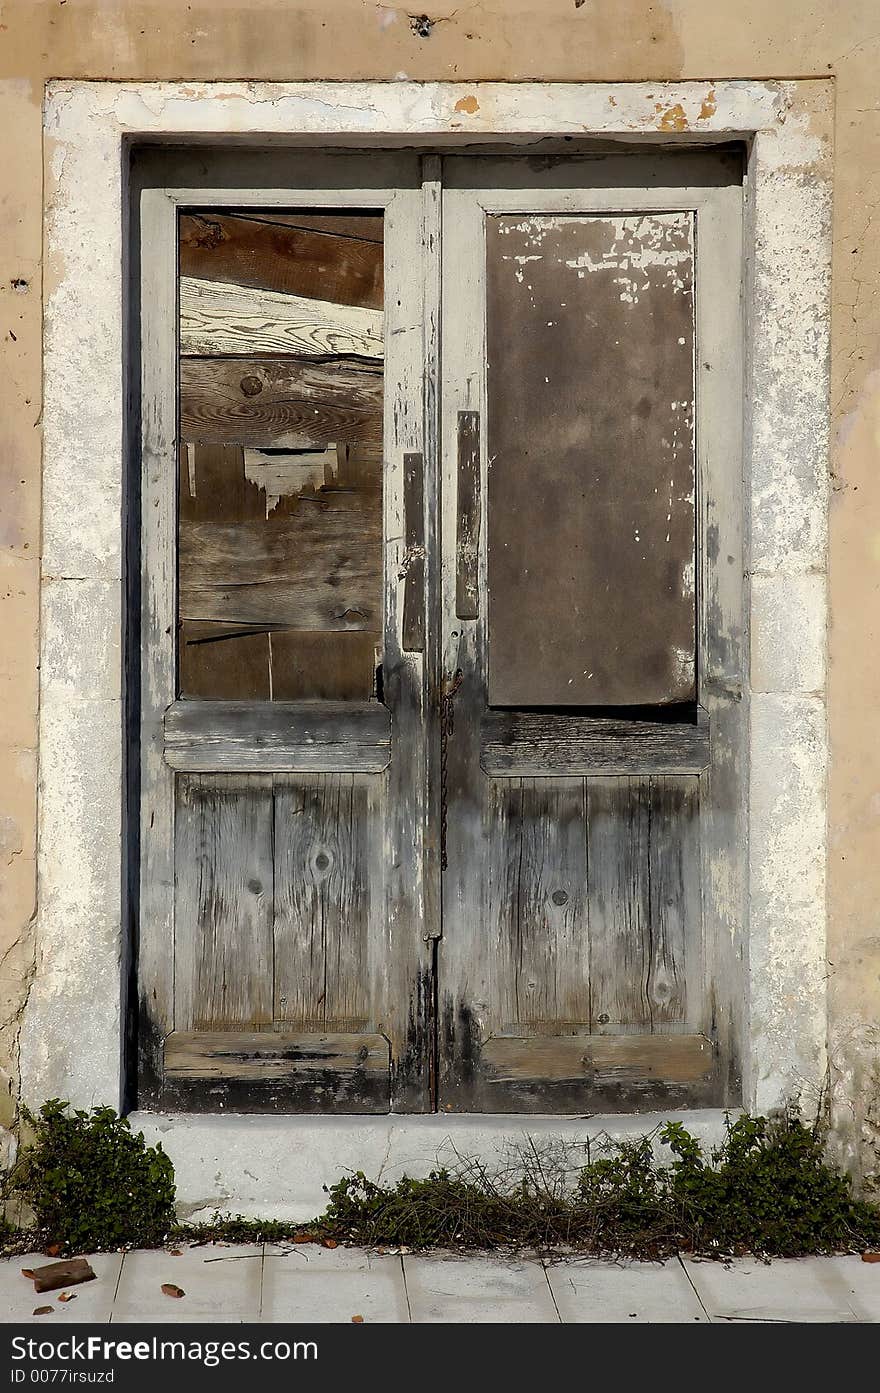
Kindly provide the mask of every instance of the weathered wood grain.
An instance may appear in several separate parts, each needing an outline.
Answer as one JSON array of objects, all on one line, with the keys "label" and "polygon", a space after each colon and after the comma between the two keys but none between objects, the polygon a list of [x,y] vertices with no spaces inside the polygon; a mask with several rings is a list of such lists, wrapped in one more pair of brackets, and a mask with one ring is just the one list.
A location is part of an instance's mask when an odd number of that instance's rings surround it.
[{"label": "weathered wood grain", "polygon": [[478,591],[481,500],[480,418],[477,411],[460,411],[458,415],[457,470],[456,600],[456,613],[459,618],[476,619],[479,613],[479,600]]},{"label": "weathered wood grain", "polygon": [[650,780],[649,884],[650,888],[650,944],[646,990],[653,1029],[659,1031],[699,1023],[702,1014],[701,987],[704,956],[699,836],[700,790],[698,778],[658,778]]},{"label": "weathered wood grain", "polygon": [[541,712],[488,710],[481,722],[480,765],[492,777],[554,778],[569,775],[700,773],[710,763],[710,732],[707,714],[698,709],[696,721],[646,721]]},{"label": "weathered wood grain", "polygon": [[493,936],[491,948],[496,1016],[506,1031],[557,1032],[561,1022],[578,1022],[583,1030],[590,1028],[589,945],[586,909],[587,889],[587,843],[584,780],[573,779],[550,782],[525,780],[490,782],[487,816],[488,840],[488,920]]},{"label": "weathered wood grain", "polygon": [[273,808],[271,779],[255,777],[232,778],[219,776],[177,779],[175,850],[175,1025],[181,1029],[214,1030],[255,1028],[273,1021]]},{"label": "weathered wood grain", "polygon": [[234,357],[185,357],[180,359],[180,430],[185,439],[198,442],[240,442],[251,446],[305,448],[338,442],[382,443],[383,372],[381,363],[364,360],[303,361],[289,356],[274,358]]},{"label": "weathered wood grain", "polygon": [[264,290],[229,283],[221,284],[184,276],[180,280],[180,352],[185,355],[276,354],[298,354],[311,357],[346,356],[381,359],[384,351],[382,311]]},{"label": "weathered wood grain", "polygon": [[344,631],[316,632],[224,624],[220,622],[181,621],[179,632],[179,664],[178,695],[182,698],[291,701],[312,700],[368,702],[375,694],[376,672],[381,635],[377,632]]},{"label": "weathered wood grain", "polygon": [[408,452],[404,454],[404,516],[405,520],[404,589],[402,646],[407,652],[422,652],[424,647],[425,629],[424,461],[422,453]]},{"label": "weathered wood grain", "polygon": [[273,1030],[269,1031],[173,1032],[165,1042],[165,1069],[171,1077],[211,1079],[279,1079],[330,1071],[337,1074],[370,1073],[389,1073],[389,1043],[379,1034],[311,1033]]},{"label": "weathered wood grain", "polygon": [[587,779],[589,887],[588,904],[592,1029],[596,1032],[630,1033],[651,1032],[651,1012],[647,989],[650,964],[650,929],[651,917],[649,871],[650,806],[648,781],[640,778]]},{"label": "weathered wood grain", "polygon": [[487,225],[488,523],[489,701],[498,706],[636,706],[690,701],[695,696],[694,353],[692,214],[657,213],[628,216],[489,215]]},{"label": "weathered wood grain", "polygon": [[232,701],[176,701],[165,715],[164,757],[167,764],[179,770],[247,773],[256,771],[279,772],[378,772],[387,767],[390,757],[391,719],[389,710],[379,703],[279,702],[260,704]]},{"label": "weathered wood grain", "polygon": [[708,1079],[713,1069],[713,1049],[710,1041],[702,1035],[599,1035],[584,1034],[545,1038],[492,1037],[482,1046],[481,1065],[489,1081],[503,1083],[579,1080],[589,1087],[616,1084],[641,1085],[655,1081],[686,1084]]},{"label": "weathered wood grain", "polygon": [[382,563],[379,498],[359,491],[326,491],[309,498],[301,496],[263,518],[246,518],[237,523],[192,522],[181,516],[179,527],[179,610],[181,619],[213,620],[228,623],[278,625],[296,629],[375,630],[379,627]]},{"label": "weathered wood grain", "polygon": [[296,294],[341,304],[381,309],[383,301],[383,252],[381,243],[329,232],[260,221],[242,215],[204,212],[181,214],[179,222],[179,261],[180,275]]},{"label": "weathered wood grain", "polygon": [[[133,544],[129,556],[140,559],[139,625],[133,621],[127,632],[126,661],[140,666],[140,679],[127,689],[127,700],[141,703],[134,721],[136,738],[126,753],[126,777],[131,798],[140,800],[137,815],[128,829],[127,861],[140,892],[131,904],[131,944],[137,943],[137,1098],[140,1106],[155,1106],[161,1081],[163,1038],[174,1026],[174,869],[175,777],[163,760],[162,714],[175,695],[175,527],[177,438],[176,433],[176,355],[175,210],[160,189],[142,189],[131,205],[140,211],[140,283],[138,289],[141,341],[131,359],[138,364],[140,381],[131,384],[140,396],[140,456],[135,466],[140,479],[140,516],[127,508],[127,541]],[[126,592],[130,603],[137,589],[130,583]]]},{"label": "weathered wood grain", "polygon": [[372,809],[369,784],[347,775],[328,775],[309,782],[276,780],[275,797],[275,1019],[302,1030],[363,1028],[372,1016],[367,968],[371,897],[369,839],[376,831],[371,825]]}]

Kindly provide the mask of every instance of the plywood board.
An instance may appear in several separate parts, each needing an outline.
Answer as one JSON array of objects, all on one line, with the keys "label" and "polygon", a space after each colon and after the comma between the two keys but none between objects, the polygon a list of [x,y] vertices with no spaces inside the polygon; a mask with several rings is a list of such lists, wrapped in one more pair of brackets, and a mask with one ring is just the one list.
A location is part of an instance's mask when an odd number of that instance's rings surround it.
[{"label": "plywood board", "polygon": [[695,620],[693,215],[658,213],[632,216],[496,215],[487,218],[488,567],[489,701],[500,706],[643,706],[690,701],[695,695]]}]

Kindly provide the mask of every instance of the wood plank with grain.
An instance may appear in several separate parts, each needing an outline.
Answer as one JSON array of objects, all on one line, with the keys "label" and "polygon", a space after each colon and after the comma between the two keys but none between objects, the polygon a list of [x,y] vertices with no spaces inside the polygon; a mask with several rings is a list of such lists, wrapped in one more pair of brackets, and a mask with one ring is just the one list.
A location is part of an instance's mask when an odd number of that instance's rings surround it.
[{"label": "wood plank with grain", "polygon": [[318,358],[348,356],[380,360],[384,353],[383,316],[381,311],[263,290],[230,283],[215,283],[184,275],[180,279],[180,352],[185,355],[274,354],[295,354]]},{"label": "wood plank with grain", "polygon": [[383,302],[383,251],[381,243],[345,235],[336,237],[327,229],[317,230],[256,220],[240,214],[205,211],[181,214],[179,222],[179,274],[217,282],[226,282],[304,296],[341,304],[381,309]]},{"label": "wood plank with grain", "polygon": [[356,1033],[311,1033],[283,1030],[264,1031],[176,1031],[165,1041],[165,1069],[171,1077],[219,1079],[275,1079],[331,1071],[335,1073],[389,1073],[389,1044],[381,1035]]},{"label": "wood plank with grain", "polygon": [[350,630],[376,631],[380,626],[382,557],[379,497],[363,491],[328,491],[283,502],[266,518],[248,518],[236,523],[192,522],[181,516],[179,527],[179,611],[181,619],[211,620],[229,623],[277,625],[295,629]]},{"label": "wood plank with grain", "polygon": [[255,1028],[273,1021],[273,803],[271,778],[210,776],[177,779],[175,838],[175,1020],[176,1028],[214,1030]]},{"label": "wood plank with grain", "polygon": [[713,1049],[710,1041],[701,1034],[645,1035],[641,1034],[617,1035],[574,1034],[554,1037],[491,1037],[481,1049],[481,1066],[490,1082],[579,1080],[589,1087],[616,1084],[641,1085],[655,1081],[686,1084],[708,1079],[713,1069]]},{"label": "wood plank with grain", "polygon": [[238,357],[183,357],[180,361],[180,427],[183,438],[196,442],[240,442],[249,446],[307,448],[338,442],[382,443],[383,370],[381,363],[365,360],[332,360],[321,362],[297,359],[288,355],[276,358]]},{"label": "wood plank with grain", "polygon": [[584,780],[570,779],[551,782],[528,780],[490,782],[487,813],[489,894],[488,919],[493,935],[492,952],[496,1015],[506,1031],[553,1032],[562,1020],[590,1027],[589,946],[586,909],[587,891],[587,843]]},{"label": "wood plank with grain", "polygon": [[483,771],[494,777],[554,778],[569,775],[701,773],[710,762],[710,731],[707,713],[698,708],[696,720],[656,721],[544,712],[490,710],[482,717],[480,760]]},{"label": "wood plank with grain", "polygon": [[346,630],[328,632],[290,630],[278,627],[233,625],[211,621],[181,621],[178,634],[179,654],[178,694],[180,698],[282,701],[316,700],[368,702],[375,694],[377,658],[381,636],[378,632]]},{"label": "wood plank with grain", "polygon": [[176,701],[165,715],[164,759],[174,769],[193,771],[224,771],[228,773],[269,772],[381,772],[390,760],[391,720],[389,709],[377,702],[282,702],[192,701]]},{"label": "wood plank with grain", "polygon": [[597,1033],[630,1033],[651,1032],[651,1010],[647,992],[650,958],[649,834],[650,830],[649,786],[646,780],[634,778],[588,778],[587,787],[589,882],[588,907],[592,1029]]},{"label": "wood plank with grain", "polygon": [[347,775],[325,774],[318,780],[275,780],[275,1019],[293,1030],[330,1030],[366,1026],[372,1016],[367,968],[371,897],[369,841],[375,834],[370,782]]}]

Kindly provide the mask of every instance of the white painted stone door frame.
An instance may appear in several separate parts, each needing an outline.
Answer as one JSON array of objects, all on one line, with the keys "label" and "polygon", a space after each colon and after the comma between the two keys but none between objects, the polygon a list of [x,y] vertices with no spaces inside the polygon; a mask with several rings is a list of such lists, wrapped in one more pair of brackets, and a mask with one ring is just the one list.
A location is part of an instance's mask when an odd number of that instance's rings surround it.
[{"label": "white painted stone door frame", "polygon": [[[250,140],[296,144],[453,146],[483,141],[522,147],[549,136],[664,144],[747,141],[745,268],[746,381],[744,466],[748,627],[750,631],[748,825],[748,1049],[744,1063],[745,1104],[764,1110],[796,1091],[816,1091],[824,1078],[826,1037],[825,969],[826,753],[825,669],[831,158],[830,82],[737,82],[660,84],[212,83],[198,84],[55,81],[46,92],[46,277],[37,968],[21,1026],[23,1095],[32,1104],[59,1095],[81,1106],[121,1102],[127,926],[123,922],[123,669],[125,457],[126,144],[138,140]],[[281,1136],[317,1125],[314,1118],[259,1119]],[[219,1116],[199,1121],[204,1136],[232,1124]],[[379,1119],[334,1122],[335,1130],[377,1127]]]}]

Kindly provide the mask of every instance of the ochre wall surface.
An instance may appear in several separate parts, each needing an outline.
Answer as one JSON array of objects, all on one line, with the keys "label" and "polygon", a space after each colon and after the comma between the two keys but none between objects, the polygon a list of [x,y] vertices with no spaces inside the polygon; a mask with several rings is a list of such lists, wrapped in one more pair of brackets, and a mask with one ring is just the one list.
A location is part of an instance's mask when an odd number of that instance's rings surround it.
[{"label": "ochre wall surface", "polygon": [[41,107],[45,81],[51,78],[156,79],[306,79],[592,81],[813,77],[834,78],[836,98],[833,327],[833,440],[831,536],[829,895],[829,979],[832,1059],[840,1100],[838,1118],[844,1149],[854,1163],[858,1138],[864,1165],[880,1142],[880,744],[875,731],[880,675],[880,473],[880,241],[874,219],[880,196],[880,18],[875,0],[667,0],[446,0],[428,8],[433,25],[415,24],[406,10],[372,0],[212,0],[211,5],[174,0],[13,0],[0,6],[0,127],[4,154],[0,190],[0,843],[0,1131],[14,1119],[17,1037],[34,955],[38,581],[40,536],[40,436],[43,167]]}]

